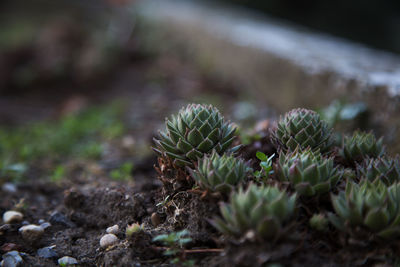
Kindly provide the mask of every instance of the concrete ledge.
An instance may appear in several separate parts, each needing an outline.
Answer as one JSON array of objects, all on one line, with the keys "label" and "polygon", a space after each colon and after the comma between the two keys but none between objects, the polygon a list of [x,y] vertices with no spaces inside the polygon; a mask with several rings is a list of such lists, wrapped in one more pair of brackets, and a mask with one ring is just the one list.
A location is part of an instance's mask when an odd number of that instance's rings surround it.
[{"label": "concrete ledge", "polygon": [[239,88],[248,92],[252,99],[260,104],[269,105],[281,113],[298,106],[313,108],[324,106],[336,98],[345,98],[350,101],[364,101],[372,112],[371,122],[378,135],[385,135],[386,140],[391,146],[391,151],[400,152],[400,56],[390,53],[376,50],[338,38],[311,32],[305,29],[275,21],[269,18],[255,14],[237,11],[228,7],[219,6],[192,1],[162,0],[145,0],[140,4],[139,13],[162,30],[167,37],[164,41],[184,48],[182,52],[197,63],[207,71],[233,82]]}]

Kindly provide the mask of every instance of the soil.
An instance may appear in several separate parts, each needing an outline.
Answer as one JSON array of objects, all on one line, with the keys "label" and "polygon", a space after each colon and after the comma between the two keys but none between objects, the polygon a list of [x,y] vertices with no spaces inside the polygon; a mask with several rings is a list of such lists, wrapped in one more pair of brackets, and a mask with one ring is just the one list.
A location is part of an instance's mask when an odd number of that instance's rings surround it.
[{"label": "soil", "polygon": [[[118,144],[114,144],[110,152],[98,162],[79,162],[69,159],[71,168],[68,179],[54,183],[40,177],[38,172],[31,171],[23,183],[18,183],[16,192],[0,191],[0,215],[8,210],[20,209],[26,222],[37,224],[42,220],[52,223],[40,240],[32,243],[24,241],[18,231],[23,222],[0,227],[0,256],[12,250],[18,250],[23,257],[24,266],[57,266],[58,257],[69,256],[76,258],[81,266],[174,266],[163,253],[166,249],[162,244],[151,242],[154,236],[184,229],[189,230],[192,240],[184,250],[186,258],[195,260],[195,266],[392,266],[394,262],[389,262],[387,256],[399,253],[397,244],[349,244],[349,240],[340,237],[332,227],[327,233],[317,233],[310,230],[305,215],[295,222],[293,235],[277,243],[255,243],[248,240],[234,241],[224,239],[207,221],[219,212],[218,203],[221,199],[206,198],[191,189],[172,193],[166,203],[159,205],[168,197],[153,167],[157,161],[156,155],[133,156],[123,150]],[[149,148],[158,128],[163,127],[163,119],[189,101],[195,101],[194,96],[204,96],[215,95],[222,99],[221,108],[228,112],[240,98],[237,90],[228,83],[220,83],[204,75],[190,64],[168,55],[156,58],[132,57],[116,67],[114,72],[94,83],[89,83],[87,91],[75,90],[61,90],[54,94],[49,93],[56,87],[33,85],[27,90],[4,94],[1,99],[0,122],[17,125],[31,121],[46,118],[56,119],[61,115],[92,104],[105,103],[116,98],[123,98],[128,102],[125,120],[131,136]],[[269,154],[275,153],[268,139],[268,129],[262,129],[261,139],[252,142],[241,150],[240,155],[247,160],[253,160],[253,167],[257,166],[254,152],[260,150]],[[128,160],[134,161],[133,181],[115,181],[109,178],[105,170],[118,163]],[[106,232],[106,228],[114,225],[119,225],[118,243],[106,249],[100,247],[99,240]],[[50,260],[37,256],[37,249],[54,245],[57,256]],[[142,224],[143,231],[131,237],[126,236],[125,228],[134,223]],[[151,218],[156,213],[160,224],[154,225]],[[68,86],[63,79],[60,87]],[[55,213],[60,219],[54,219]]]}]

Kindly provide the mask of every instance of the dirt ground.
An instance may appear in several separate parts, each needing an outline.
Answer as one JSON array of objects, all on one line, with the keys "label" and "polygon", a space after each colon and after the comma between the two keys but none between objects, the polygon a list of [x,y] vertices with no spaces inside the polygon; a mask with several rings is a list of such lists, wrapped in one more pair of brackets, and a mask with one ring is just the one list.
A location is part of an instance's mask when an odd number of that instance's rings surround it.
[{"label": "dirt ground", "polygon": [[[187,229],[192,240],[184,249],[185,258],[194,260],[194,266],[391,266],[395,264],[394,257],[399,251],[398,244],[350,244],[338,237],[337,232],[330,228],[331,232],[320,234],[309,231],[306,211],[301,211],[294,235],[277,243],[256,243],[225,240],[209,223],[209,219],[218,214],[218,199],[202,199],[197,193],[188,190],[173,195],[165,202],[166,197],[154,167],[157,162],[156,154],[151,153],[152,138],[164,127],[163,118],[190,102],[205,102],[215,104],[228,118],[233,119],[235,106],[244,96],[233,84],[212,79],[189,63],[173,56],[149,57],[131,51],[112,71],[78,83],[73,80],[65,79],[57,81],[39,80],[22,90],[10,83],[8,88],[15,89],[1,91],[0,102],[0,122],[2,126],[13,127],[44,119],[56,120],[67,114],[77,112],[89,106],[106,104],[116,99],[123,100],[125,108],[123,118],[127,131],[122,137],[109,143],[108,152],[96,161],[67,158],[65,163],[68,167],[67,178],[54,182],[41,176],[47,163],[43,160],[30,167],[23,180],[16,183],[15,191],[2,187],[0,193],[0,215],[9,210],[20,210],[24,216],[24,221],[12,224],[0,224],[0,255],[4,256],[9,251],[18,251],[24,260],[23,266],[58,266],[57,260],[65,255],[77,259],[79,266],[177,266],[170,263],[170,258],[163,255],[167,247],[159,243],[152,242],[152,238],[160,234]],[[251,143],[240,150],[240,155],[247,160],[252,160],[256,167],[255,152],[261,150],[270,156],[274,151],[267,136]],[[23,224],[38,224],[49,221],[51,226],[45,229],[43,236],[32,243],[24,240],[18,230]],[[122,162],[133,162],[132,179],[122,180],[111,179],[108,170]],[[105,249],[100,247],[99,243],[107,228],[118,224],[118,243]],[[130,238],[125,233],[125,228],[135,223],[141,224],[144,230]],[[49,258],[38,257],[38,249],[53,246],[54,255]],[[125,140],[134,140],[133,152],[124,148]],[[152,221],[155,213],[157,217],[157,224]],[[4,185],[8,180],[2,179],[0,185]]]}]

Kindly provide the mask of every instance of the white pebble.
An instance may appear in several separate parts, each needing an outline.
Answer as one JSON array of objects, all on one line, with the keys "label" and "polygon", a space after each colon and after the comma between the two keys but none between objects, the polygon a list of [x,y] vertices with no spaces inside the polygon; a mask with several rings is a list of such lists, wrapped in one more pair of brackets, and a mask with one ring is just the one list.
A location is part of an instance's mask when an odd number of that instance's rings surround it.
[{"label": "white pebble", "polygon": [[74,258],[69,256],[65,256],[59,259],[58,260],[58,264],[61,266],[67,266],[71,265],[78,264],[78,261]]},{"label": "white pebble", "polygon": [[23,218],[23,214],[19,212],[15,211],[8,211],[3,214],[3,221],[5,224],[16,223],[21,222]]},{"label": "white pebble", "polygon": [[44,230],[52,226],[49,222],[45,222],[41,224],[40,223],[40,227]]},{"label": "white pebble", "polygon": [[28,241],[32,242],[37,240],[40,239],[44,232],[44,229],[41,227],[37,225],[31,224],[32,225],[27,225],[20,228],[19,231],[23,238],[24,239],[27,241]]},{"label": "white pebble", "polygon": [[118,237],[113,234],[105,234],[100,240],[100,245],[102,248],[106,248],[115,244],[118,242]]},{"label": "white pebble", "polygon": [[17,192],[17,186],[16,188],[15,184],[11,183],[4,183],[2,187],[2,190],[9,193],[13,193]]},{"label": "white pebble", "polygon": [[119,226],[117,225],[113,225],[115,226],[108,227],[106,230],[107,233],[112,234],[117,234],[119,231]]}]

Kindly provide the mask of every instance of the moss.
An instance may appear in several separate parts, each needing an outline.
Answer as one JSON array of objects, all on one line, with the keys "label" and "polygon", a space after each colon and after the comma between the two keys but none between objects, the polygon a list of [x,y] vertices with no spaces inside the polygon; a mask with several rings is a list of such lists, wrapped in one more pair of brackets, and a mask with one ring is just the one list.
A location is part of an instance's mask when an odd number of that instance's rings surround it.
[{"label": "moss", "polygon": [[[121,136],[125,132],[121,118],[121,105],[117,104],[110,105],[101,107],[91,107],[80,113],[66,116],[57,121],[44,121],[31,123],[17,128],[0,128],[0,168],[2,175],[14,179],[21,175],[28,167],[45,159],[51,159],[52,162],[58,162],[62,160],[70,158],[91,159],[100,159],[103,152],[103,143]],[[26,168],[13,168],[13,166],[23,166]]]}]

